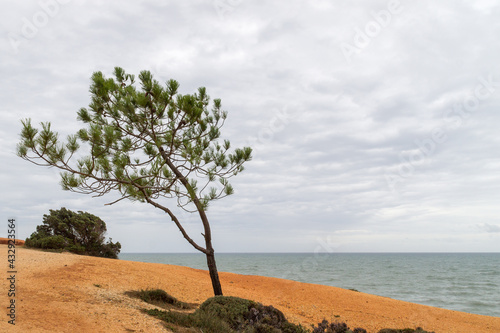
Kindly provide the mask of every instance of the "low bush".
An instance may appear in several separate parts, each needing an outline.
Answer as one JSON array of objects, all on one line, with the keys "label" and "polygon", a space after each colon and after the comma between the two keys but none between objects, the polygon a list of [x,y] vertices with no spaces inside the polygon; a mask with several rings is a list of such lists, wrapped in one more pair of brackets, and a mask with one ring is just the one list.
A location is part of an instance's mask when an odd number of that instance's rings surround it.
[{"label": "low bush", "polygon": [[309,331],[302,327],[288,322],[282,312],[271,306],[265,306],[259,303],[249,300],[236,297],[218,296],[207,299],[194,313],[189,314],[172,311],[148,310],[147,313],[157,317],[169,323],[185,327],[196,327],[201,329],[206,333],[219,333],[223,332],[232,333],[308,333]]},{"label": "low bush", "polygon": [[38,247],[44,249],[60,249],[64,248],[68,246],[68,242],[67,241],[64,237],[60,235],[55,235],[57,236],[39,237],[35,238],[32,240],[28,238],[25,243],[27,247]]},{"label": "low bush", "polygon": [[317,327],[313,327],[313,333],[367,333],[366,329],[360,328],[356,328],[352,330],[348,327],[346,323],[340,323],[336,322],[334,323],[330,323],[326,320],[324,320],[320,323],[319,323]]},{"label": "low bush", "polygon": [[196,313],[211,317],[217,317],[229,324],[231,328],[237,332],[256,333],[303,333],[308,332],[304,328],[288,322],[282,312],[272,306],[265,306],[260,303],[236,297],[215,296],[209,299],[202,304]]},{"label": "low bush", "polygon": [[[156,309],[152,310],[143,310],[147,313],[175,326],[170,328],[175,331],[180,328],[181,332],[228,333],[310,333],[311,331],[301,326],[288,322],[283,313],[272,306],[268,306],[246,299],[228,296],[215,296],[202,303],[196,311],[189,313],[172,310],[165,311]],[[181,302],[158,288],[153,290],[142,290],[138,292],[128,292],[127,294],[141,299],[149,303],[159,305],[168,304],[178,309],[188,309],[194,305]],[[346,323],[337,322],[333,323],[324,320],[316,326],[312,326],[312,333],[368,333],[364,328],[349,328]],[[404,329],[382,329],[377,333],[432,333],[419,328],[413,329],[408,328]]]},{"label": "low bush", "polygon": [[195,305],[179,301],[174,297],[170,295],[163,290],[159,289],[146,289],[148,290],[134,291],[126,292],[127,295],[138,298],[148,303],[159,306],[164,308],[169,305],[173,306],[180,309],[191,309],[195,307]]},{"label": "low bush", "polygon": [[[360,328],[355,328],[351,330],[346,323],[341,323],[337,322],[333,323],[330,323],[326,320],[324,320],[315,327],[313,325],[313,333],[367,333],[366,329]],[[388,328],[378,331],[378,333],[435,333],[426,331],[419,327],[415,329],[406,328],[404,329],[388,329]]]}]

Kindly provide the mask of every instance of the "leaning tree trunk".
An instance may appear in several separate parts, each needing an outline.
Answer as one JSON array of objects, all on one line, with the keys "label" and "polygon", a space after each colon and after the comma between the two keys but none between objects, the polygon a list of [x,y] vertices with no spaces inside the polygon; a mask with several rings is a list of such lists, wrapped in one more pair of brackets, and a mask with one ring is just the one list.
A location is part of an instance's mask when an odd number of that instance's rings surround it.
[{"label": "leaning tree trunk", "polygon": [[217,296],[222,294],[222,290],[216,266],[214,251],[212,244],[211,230],[209,222],[204,209],[194,190],[185,177],[176,167],[168,157],[168,156],[162,147],[159,147],[159,150],[169,168],[171,169],[185,187],[197,209],[203,225],[204,231],[203,235],[205,240],[205,249],[202,248],[195,243],[187,234],[180,224],[176,217],[169,213],[183,234],[184,238],[198,250],[206,255],[209,272],[212,283],[214,294]]},{"label": "leaning tree trunk", "polygon": [[205,233],[203,235],[205,239],[206,251],[204,252],[206,255],[209,272],[212,283],[214,294],[216,296],[223,295],[220,281],[216,265],[215,256],[214,250],[212,246],[211,229],[206,215],[204,209],[199,209],[200,216],[202,220],[204,228]]},{"label": "leaning tree trunk", "polygon": [[205,255],[206,253],[207,265],[209,270],[209,274],[211,279],[214,293],[215,296],[221,296],[223,295],[215,260],[215,252],[212,246],[211,229],[205,212],[202,208],[199,212],[204,226],[205,233],[203,235],[205,239],[206,250]]},{"label": "leaning tree trunk", "polygon": [[212,282],[213,289],[215,296],[223,295],[221,286],[220,282],[216,265],[215,257],[213,249],[212,248],[212,252],[206,254],[207,261],[207,265],[209,270],[210,277]]}]

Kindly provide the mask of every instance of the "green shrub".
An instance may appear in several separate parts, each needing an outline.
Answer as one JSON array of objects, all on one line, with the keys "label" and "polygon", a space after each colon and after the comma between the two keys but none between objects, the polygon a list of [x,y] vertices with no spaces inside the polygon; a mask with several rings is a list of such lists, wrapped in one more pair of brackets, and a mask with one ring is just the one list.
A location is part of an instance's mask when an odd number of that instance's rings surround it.
[{"label": "green shrub", "polygon": [[145,312],[151,315],[155,316],[169,323],[186,327],[197,327],[208,333],[232,332],[251,333],[306,333],[309,331],[300,326],[288,322],[282,312],[271,306],[265,306],[259,303],[249,300],[236,297],[216,296],[205,301],[194,313],[188,314],[171,311],[150,310]]},{"label": "green shrub", "polygon": [[77,244],[72,244],[68,246],[65,249],[70,252],[77,254],[86,254],[86,250],[84,246]]},{"label": "green shrub", "polygon": [[57,249],[64,250],[79,254],[84,254],[101,257],[113,258],[117,258],[121,248],[121,244],[111,242],[111,238],[107,243],[104,242],[106,230],[106,224],[100,218],[89,213],[80,211],[76,213],[65,208],[58,210],[50,210],[50,214],[43,216],[43,224],[37,226],[36,231],[26,240],[25,247],[45,249]]},{"label": "green shrub", "polygon": [[282,312],[272,306],[265,306],[259,303],[249,300],[236,297],[216,296],[205,301],[194,314],[204,314],[210,317],[217,317],[229,324],[232,329],[238,332],[253,333],[305,333],[308,331],[301,327],[288,322]]},{"label": "green shrub", "polygon": [[184,327],[194,327],[201,328],[204,333],[219,333],[223,332],[232,333],[234,332],[229,324],[217,317],[212,317],[205,314],[189,314],[173,311],[163,311],[155,309],[151,310],[145,310],[148,314],[156,317],[168,323]]},{"label": "green shrub", "polygon": [[[348,327],[346,323],[340,323],[338,322],[334,323],[330,323],[325,319],[315,327],[313,325],[313,333],[366,333],[367,331],[362,328],[356,328],[352,330]],[[415,329],[406,328],[404,329],[388,329],[388,328],[378,331],[378,333],[435,333],[433,332],[428,332],[423,330],[423,329],[419,327]]]},{"label": "green shrub", "polygon": [[43,249],[57,249],[64,248],[68,244],[67,240],[63,237],[59,235],[55,236],[51,236],[41,237],[34,240],[34,244]]},{"label": "green shrub", "polygon": [[[283,313],[272,306],[265,306],[260,303],[236,297],[216,296],[205,300],[194,313],[184,313],[176,311],[145,310],[145,312],[177,327],[196,328],[205,333],[310,333],[311,331],[287,321]],[[178,308],[184,308],[179,304],[186,304],[179,301],[162,290],[158,289],[130,293],[150,303],[161,302],[171,304]],[[332,323],[324,320],[313,328],[312,333],[366,333],[366,329],[360,328],[350,329],[347,324],[338,322]],[[421,328],[413,329],[382,329],[377,333],[435,333],[426,331]]]},{"label": "green shrub", "polygon": [[320,324],[319,322],[317,327],[313,327],[313,333],[367,333],[366,329],[360,328],[356,328],[352,330],[348,327],[346,323],[341,323],[337,322],[333,323],[329,323],[327,320],[323,320]]},{"label": "green shrub", "polygon": [[216,296],[206,300],[199,308],[196,312],[198,315],[205,314],[209,316],[218,317],[230,325],[234,329],[238,329],[244,326],[245,316],[253,304],[250,300],[243,299],[235,297]]},{"label": "green shrub", "polygon": [[174,297],[170,295],[163,290],[159,289],[149,289],[145,290],[126,292],[127,295],[138,298],[148,303],[159,306],[164,307],[167,305],[171,305],[177,308],[182,309],[189,309],[194,308],[193,304],[182,302],[178,300]]}]

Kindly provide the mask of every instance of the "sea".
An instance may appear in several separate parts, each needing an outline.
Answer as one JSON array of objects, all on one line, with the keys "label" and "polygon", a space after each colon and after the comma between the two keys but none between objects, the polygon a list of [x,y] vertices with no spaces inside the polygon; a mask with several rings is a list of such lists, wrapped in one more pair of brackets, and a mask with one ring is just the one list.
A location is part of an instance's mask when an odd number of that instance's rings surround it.
[{"label": "sea", "polygon": [[[500,253],[220,253],[216,255],[217,267],[219,271],[250,275],[256,275],[283,278],[302,282],[333,286],[410,302],[459,311],[490,316],[500,317]],[[187,254],[149,253],[120,253],[119,258],[123,260],[178,265],[207,270],[204,254],[191,253]]]}]

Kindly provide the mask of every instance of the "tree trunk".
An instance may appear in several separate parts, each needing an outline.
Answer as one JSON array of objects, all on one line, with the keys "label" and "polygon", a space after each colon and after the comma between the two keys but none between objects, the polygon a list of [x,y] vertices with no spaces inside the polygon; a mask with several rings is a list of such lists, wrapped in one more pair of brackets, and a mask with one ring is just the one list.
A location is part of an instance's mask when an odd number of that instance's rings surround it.
[{"label": "tree trunk", "polygon": [[206,254],[208,269],[209,267],[209,272],[212,283],[214,294],[216,296],[223,295],[216,265],[215,257],[213,249],[211,252]]},{"label": "tree trunk", "polygon": [[[185,176],[179,171],[169,158],[167,154],[161,146],[158,148],[167,165],[171,169],[181,182],[186,189],[197,209],[204,228],[204,237],[206,246],[204,250],[195,244],[187,235],[178,221],[176,223],[186,239],[198,250],[206,254],[208,269],[209,267],[209,272],[212,283],[214,294],[216,296],[222,295],[222,290],[216,266],[215,257],[211,241],[212,239],[210,225],[204,209],[200,201],[193,188],[189,183]],[[173,214],[170,214],[173,219],[178,220],[173,218]]]}]

